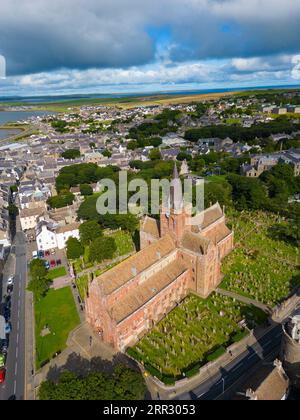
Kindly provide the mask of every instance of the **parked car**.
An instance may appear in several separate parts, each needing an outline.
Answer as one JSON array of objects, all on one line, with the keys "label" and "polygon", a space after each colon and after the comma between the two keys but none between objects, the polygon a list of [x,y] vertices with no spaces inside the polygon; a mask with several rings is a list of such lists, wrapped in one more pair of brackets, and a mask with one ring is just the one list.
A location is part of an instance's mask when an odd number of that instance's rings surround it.
[{"label": "parked car", "polygon": [[49,270],[50,268],[50,263],[47,261],[46,260],[44,264],[46,269]]},{"label": "parked car", "polygon": [[51,260],[50,264],[51,268],[55,268],[56,266],[56,261],[55,260]]},{"label": "parked car", "polygon": [[7,280],[7,285],[10,286],[8,285],[13,285],[14,283],[14,276],[12,275],[10,275]]},{"label": "parked car", "polygon": [[1,368],[0,371],[0,383],[4,383],[5,381],[6,372],[5,368]]},{"label": "parked car", "polygon": [[0,368],[3,368],[5,365],[6,360],[6,356],[5,355],[0,353]]},{"label": "parked car", "polygon": [[5,332],[6,334],[10,334],[12,330],[12,327],[10,322],[7,322],[5,326]]},{"label": "parked car", "polygon": [[48,250],[46,251],[45,252],[45,257],[49,257],[50,255],[50,251]]},{"label": "parked car", "polygon": [[51,249],[51,255],[55,255],[56,251],[55,249]]},{"label": "parked car", "polygon": [[56,264],[57,266],[61,266],[62,263],[60,259],[58,259],[57,261],[56,259]]},{"label": "parked car", "polygon": [[7,306],[5,306],[4,308],[4,312],[3,310],[5,320],[10,318],[10,316],[11,312],[9,307]]},{"label": "parked car", "polygon": [[38,252],[37,251],[33,251],[32,254],[32,259],[38,259]]},{"label": "parked car", "polygon": [[8,306],[6,307],[11,308],[11,296],[9,295],[8,294],[5,298],[4,305],[5,303],[5,307]]},{"label": "parked car", "polygon": [[38,252],[38,257],[40,258],[44,258],[45,254],[45,252],[41,250]]},{"label": "parked car", "polygon": [[7,288],[7,293],[10,294],[13,292],[13,285],[8,285]]}]

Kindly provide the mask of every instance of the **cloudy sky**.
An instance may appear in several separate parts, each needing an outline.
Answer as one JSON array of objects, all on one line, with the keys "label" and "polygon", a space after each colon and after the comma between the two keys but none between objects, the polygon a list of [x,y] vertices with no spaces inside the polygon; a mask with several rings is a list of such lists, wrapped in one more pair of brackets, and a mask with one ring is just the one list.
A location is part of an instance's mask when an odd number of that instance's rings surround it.
[{"label": "cloudy sky", "polygon": [[300,85],[300,1],[295,0],[52,0],[0,0],[0,54],[5,57],[7,78],[0,81],[0,95],[35,95],[42,94],[136,92],[242,87],[291,84]]}]

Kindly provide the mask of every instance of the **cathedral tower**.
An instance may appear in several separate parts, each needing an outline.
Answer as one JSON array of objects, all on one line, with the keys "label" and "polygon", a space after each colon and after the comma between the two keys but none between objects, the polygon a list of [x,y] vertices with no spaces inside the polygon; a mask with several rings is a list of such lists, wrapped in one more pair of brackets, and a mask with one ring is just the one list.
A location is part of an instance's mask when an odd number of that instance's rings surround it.
[{"label": "cathedral tower", "polygon": [[160,216],[160,220],[161,238],[167,234],[171,234],[175,241],[177,245],[180,245],[183,235],[186,230],[190,229],[190,225],[189,221],[190,215],[185,207],[183,196],[182,188],[182,184],[178,172],[177,167],[175,163],[172,181],[171,182],[169,198],[167,203],[163,203]]}]

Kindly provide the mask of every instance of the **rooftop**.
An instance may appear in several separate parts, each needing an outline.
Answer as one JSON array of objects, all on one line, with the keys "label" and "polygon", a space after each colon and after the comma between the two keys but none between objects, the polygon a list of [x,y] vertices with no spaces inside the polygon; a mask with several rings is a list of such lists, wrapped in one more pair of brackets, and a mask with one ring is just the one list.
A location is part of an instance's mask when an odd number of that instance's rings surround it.
[{"label": "rooftop", "polygon": [[170,235],[166,235],[166,236],[126,260],[94,280],[101,286],[105,294],[109,294],[116,290],[140,273],[150,267],[160,259],[171,253],[176,248],[175,244]]}]

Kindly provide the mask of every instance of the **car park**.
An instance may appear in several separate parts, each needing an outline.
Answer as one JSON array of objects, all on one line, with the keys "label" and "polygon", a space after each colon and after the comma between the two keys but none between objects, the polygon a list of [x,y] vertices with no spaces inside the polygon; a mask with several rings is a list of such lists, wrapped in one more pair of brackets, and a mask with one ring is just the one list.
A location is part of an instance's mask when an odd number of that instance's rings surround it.
[{"label": "car park", "polygon": [[5,381],[6,372],[5,368],[0,368],[0,383],[4,383]]}]

